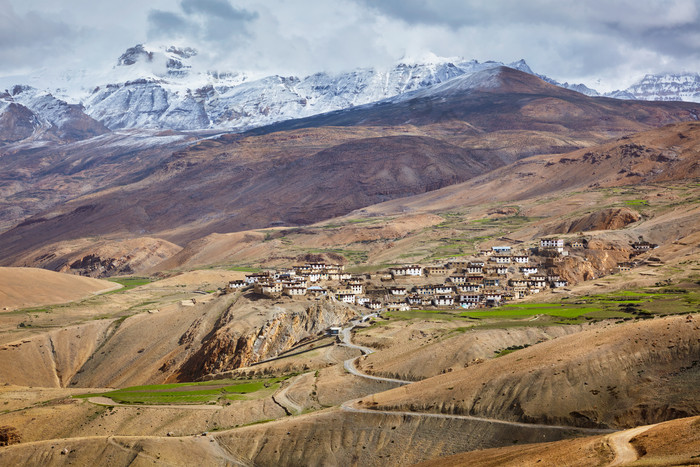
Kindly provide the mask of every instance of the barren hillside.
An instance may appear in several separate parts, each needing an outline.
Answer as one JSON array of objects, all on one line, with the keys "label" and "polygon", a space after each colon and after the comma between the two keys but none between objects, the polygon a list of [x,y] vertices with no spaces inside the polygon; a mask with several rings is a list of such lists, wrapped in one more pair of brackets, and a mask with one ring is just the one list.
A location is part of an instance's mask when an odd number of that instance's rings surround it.
[{"label": "barren hillside", "polygon": [[85,297],[95,293],[102,292],[120,287],[120,285],[105,281],[79,277],[67,274],[63,274],[36,268],[14,268],[0,267],[0,312],[20,308],[67,302]]},{"label": "barren hillside", "polygon": [[623,428],[666,420],[700,413],[695,382],[698,376],[699,345],[696,338],[699,329],[697,318],[687,316],[650,320],[589,331],[548,341],[489,361],[428,379],[403,388],[376,395],[363,401],[364,407],[380,410],[400,410],[477,415],[515,421]]}]

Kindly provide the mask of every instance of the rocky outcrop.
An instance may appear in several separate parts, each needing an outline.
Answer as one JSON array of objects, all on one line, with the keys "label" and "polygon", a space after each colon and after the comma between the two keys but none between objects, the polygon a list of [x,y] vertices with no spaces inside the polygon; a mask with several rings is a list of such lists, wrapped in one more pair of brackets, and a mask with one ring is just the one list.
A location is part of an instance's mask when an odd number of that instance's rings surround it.
[{"label": "rocky outcrop", "polygon": [[16,260],[15,264],[27,267],[37,267],[67,273],[97,278],[103,278],[120,275],[141,274],[180,251],[181,247],[163,239],[147,237],[140,237],[121,241],[101,240],[94,242],[89,240],[78,245],[74,242],[60,243],[53,244]]},{"label": "rocky outcrop", "polygon": [[11,426],[4,426],[0,428],[0,446],[7,446],[20,443],[21,438],[16,428]]},{"label": "rocky outcrop", "polygon": [[588,243],[588,247],[584,256],[570,256],[562,257],[553,269],[553,272],[571,284],[575,284],[583,281],[596,279],[612,272],[619,263],[628,262],[633,251],[629,246],[624,246],[608,242],[598,239],[591,239]]},{"label": "rocky outcrop", "polygon": [[612,208],[606,209],[560,223],[546,234],[562,234],[598,230],[614,230],[621,229],[632,223],[639,221],[642,217],[639,213],[631,209],[622,207],[624,208]]},{"label": "rocky outcrop", "polygon": [[355,317],[357,313],[350,306],[326,300],[309,304],[304,311],[283,311],[275,315],[258,328],[240,331],[233,315],[233,308],[229,308],[219,319],[211,333],[204,338],[202,345],[180,368],[175,379],[180,380],[193,380],[207,374],[240,368],[276,356],[293,347],[302,340],[310,336],[315,335],[331,326],[340,325]]}]

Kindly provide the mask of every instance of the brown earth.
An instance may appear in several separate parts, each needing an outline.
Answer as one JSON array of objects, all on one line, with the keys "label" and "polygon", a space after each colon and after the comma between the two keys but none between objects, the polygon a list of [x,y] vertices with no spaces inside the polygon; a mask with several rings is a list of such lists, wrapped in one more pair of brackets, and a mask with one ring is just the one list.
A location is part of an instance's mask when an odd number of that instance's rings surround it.
[{"label": "brown earth", "polygon": [[83,278],[35,268],[15,267],[0,267],[0,312],[20,308],[34,307],[43,305],[67,302],[83,298],[92,294],[120,288],[118,284],[110,282],[88,278]]},{"label": "brown earth", "polygon": [[426,194],[380,204],[364,209],[367,213],[378,215],[393,215],[407,211],[436,211],[496,202],[512,202],[546,196],[552,196],[558,192],[590,189],[600,187],[620,187],[700,178],[699,146],[700,142],[700,122],[687,122],[675,124],[617,139],[612,142],[562,155],[531,157],[465,182]]},{"label": "brown earth", "polygon": [[405,380],[416,381],[479,364],[494,357],[500,351],[513,346],[527,346],[590,329],[589,325],[530,327],[479,330],[441,324],[424,320],[420,320],[406,325],[392,323],[355,333],[354,342],[373,348],[382,348],[381,352],[374,353],[358,361],[357,366],[363,372],[374,375]]},{"label": "brown earth", "polygon": [[[435,459],[419,464],[422,467],[436,467],[445,465],[462,466],[522,466],[557,465],[575,466],[609,465],[615,458],[613,449],[610,444],[610,436],[596,436],[587,438],[560,441],[552,443],[536,443],[528,445],[469,452],[447,457]],[[698,434],[699,417],[692,417],[661,423],[649,428],[631,438],[631,444],[639,460],[634,465],[697,465],[697,454],[700,450],[700,438]]]},{"label": "brown earth", "polygon": [[700,347],[697,340],[699,325],[691,315],[650,320],[588,331],[547,341],[480,364],[428,379],[403,388],[375,395],[362,403],[366,407],[381,410],[401,410],[478,415],[506,420],[586,426],[597,426],[621,428],[698,414],[700,410],[696,384]]}]

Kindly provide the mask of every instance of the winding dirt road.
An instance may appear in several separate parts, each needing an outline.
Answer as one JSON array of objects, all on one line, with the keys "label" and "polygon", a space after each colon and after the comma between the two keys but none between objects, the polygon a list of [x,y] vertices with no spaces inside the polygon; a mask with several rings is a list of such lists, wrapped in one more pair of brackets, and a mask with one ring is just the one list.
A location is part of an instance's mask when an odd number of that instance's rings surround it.
[{"label": "winding dirt road", "polygon": [[613,460],[609,466],[625,465],[635,461],[640,457],[632,444],[630,444],[631,439],[657,425],[646,425],[627,430],[614,433],[608,436],[608,443],[615,456]]},{"label": "winding dirt road", "polygon": [[[350,373],[356,376],[368,379],[393,383],[404,385],[412,383],[411,381],[373,376],[361,372],[355,367],[355,362],[359,357],[354,357],[344,361],[344,368]],[[368,355],[375,352],[370,348],[354,344],[351,338],[351,331],[360,321],[356,320],[351,322],[350,326],[346,327],[341,330],[341,338],[344,346],[356,349],[361,351],[363,355]]]},{"label": "winding dirt road", "polygon": [[301,374],[294,377],[289,380],[289,384],[282,389],[274,395],[274,398],[277,403],[285,407],[290,414],[295,415],[302,414],[303,408],[296,403],[287,396],[287,391],[299,381],[305,374]]},{"label": "winding dirt road", "polygon": [[[363,399],[355,399],[357,400],[346,401],[341,405],[341,409],[350,412],[361,413],[427,417],[449,419],[458,419],[482,422],[512,426],[523,428],[533,428],[546,430],[573,431],[590,434],[602,434],[613,433],[615,430],[604,429],[584,428],[561,425],[552,425],[516,422],[475,416],[421,412],[397,411],[385,411],[370,409],[359,408],[355,405]],[[356,376],[369,379],[405,385],[413,383],[412,381],[379,377],[365,374],[359,371],[355,365],[355,361],[361,357],[355,357],[345,361],[344,366],[347,371]],[[352,340],[351,330],[361,321],[356,320],[351,322],[349,326],[341,330],[343,345],[360,350],[364,356],[375,352],[370,348],[354,344]]]}]

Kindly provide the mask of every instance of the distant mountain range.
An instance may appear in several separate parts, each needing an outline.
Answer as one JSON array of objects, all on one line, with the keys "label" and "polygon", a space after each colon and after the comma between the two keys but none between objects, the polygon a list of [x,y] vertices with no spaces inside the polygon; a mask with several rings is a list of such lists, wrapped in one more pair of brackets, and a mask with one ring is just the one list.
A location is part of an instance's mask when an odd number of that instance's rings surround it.
[{"label": "distant mountain range", "polygon": [[[49,92],[24,85],[15,86],[0,95],[0,143],[47,137],[74,140],[102,134],[110,130],[128,129],[211,130],[242,131],[282,121],[301,118],[372,103],[422,89],[483,70],[505,66],[534,75],[552,84],[591,96],[601,96],[598,92],[582,84],[561,83],[546,76],[534,73],[524,60],[506,64],[490,61],[484,62],[433,56],[420,60],[403,60],[384,70],[367,68],[336,74],[322,72],[303,77],[274,75],[255,79],[246,73],[205,71],[198,70],[196,65],[197,51],[191,48],[153,48],[138,44],[120,56],[113,69],[98,86],[87,78],[70,77],[73,82],[82,80],[80,93]],[[700,74],[672,75],[649,75],[628,89],[607,94],[608,98],[700,102]]]}]

